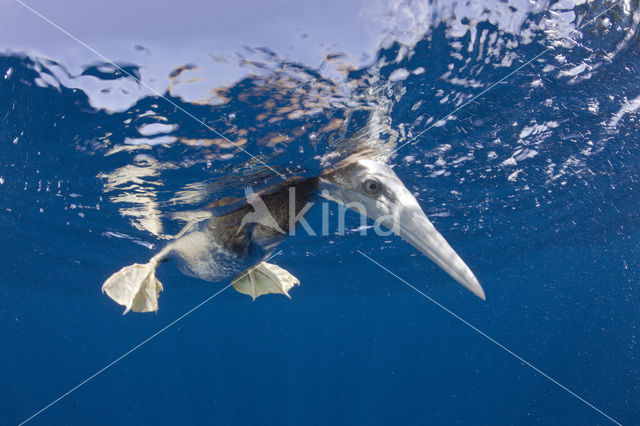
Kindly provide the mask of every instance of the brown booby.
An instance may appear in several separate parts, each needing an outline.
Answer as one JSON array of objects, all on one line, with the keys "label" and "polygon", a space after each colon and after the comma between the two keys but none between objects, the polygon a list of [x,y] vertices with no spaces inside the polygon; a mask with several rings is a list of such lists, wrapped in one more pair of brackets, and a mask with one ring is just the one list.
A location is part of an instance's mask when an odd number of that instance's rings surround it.
[{"label": "brown booby", "polygon": [[289,297],[289,290],[300,282],[287,271],[266,261],[286,234],[283,230],[292,229],[305,211],[305,205],[317,194],[364,214],[408,242],[433,261],[453,278],[483,300],[486,296],[474,274],[431,223],[415,198],[385,161],[362,153],[349,157],[318,176],[290,182],[259,196],[248,191],[246,204],[232,212],[189,225],[171,242],[146,264],[134,264],[120,270],[108,278],[101,289],[125,308],[125,313],[131,310],[139,312],[157,311],[158,297],[163,285],[155,277],[155,268],[169,256],[179,259],[182,271],[189,275],[209,281],[218,281],[237,276],[232,282],[235,289],[254,298],[267,293],[280,293]]}]

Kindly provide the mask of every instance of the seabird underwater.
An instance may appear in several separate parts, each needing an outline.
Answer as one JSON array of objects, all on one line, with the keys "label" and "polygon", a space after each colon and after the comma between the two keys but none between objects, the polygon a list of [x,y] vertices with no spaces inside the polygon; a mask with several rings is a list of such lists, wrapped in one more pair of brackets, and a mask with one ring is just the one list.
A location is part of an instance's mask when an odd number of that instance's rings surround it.
[{"label": "seabird underwater", "polygon": [[317,176],[290,180],[258,195],[247,189],[245,204],[228,213],[188,224],[182,231],[146,264],[135,264],[125,267],[108,278],[102,288],[103,292],[125,308],[124,313],[158,311],[158,298],[163,286],[155,275],[155,269],[165,260],[175,258],[179,260],[181,269],[185,274],[208,281],[231,279],[236,290],[253,298],[270,293],[282,294],[290,298],[290,290],[300,282],[290,272],[266,261],[290,230],[298,224],[307,210],[307,203],[318,196],[339,203],[369,218],[408,242],[479,298],[485,299],[484,290],[470,269],[432,224],[415,198],[388,164],[389,144],[369,140],[375,132],[377,112],[371,112],[367,131],[358,133],[355,153],[326,168]]}]

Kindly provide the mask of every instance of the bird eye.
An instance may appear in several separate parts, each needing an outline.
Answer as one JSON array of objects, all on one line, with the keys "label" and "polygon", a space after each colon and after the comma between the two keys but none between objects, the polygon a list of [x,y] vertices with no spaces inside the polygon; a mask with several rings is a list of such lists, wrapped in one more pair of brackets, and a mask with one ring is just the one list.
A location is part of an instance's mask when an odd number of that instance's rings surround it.
[{"label": "bird eye", "polygon": [[378,180],[374,179],[368,179],[363,182],[363,189],[367,194],[372,195],[376,195],[380,192],[381,188],[381,186]]}]

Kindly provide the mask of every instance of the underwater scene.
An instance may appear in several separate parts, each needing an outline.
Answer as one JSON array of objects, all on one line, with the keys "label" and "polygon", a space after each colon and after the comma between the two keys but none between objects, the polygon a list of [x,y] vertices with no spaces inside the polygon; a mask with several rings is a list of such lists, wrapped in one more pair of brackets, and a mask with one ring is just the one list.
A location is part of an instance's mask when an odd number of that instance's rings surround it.
[{"label": "underwater scene", "polygon": [[0,0],[0,425],[199,425],[389,425],[640,424],[640,2],[636,0],[406,0],[185,2]]}]

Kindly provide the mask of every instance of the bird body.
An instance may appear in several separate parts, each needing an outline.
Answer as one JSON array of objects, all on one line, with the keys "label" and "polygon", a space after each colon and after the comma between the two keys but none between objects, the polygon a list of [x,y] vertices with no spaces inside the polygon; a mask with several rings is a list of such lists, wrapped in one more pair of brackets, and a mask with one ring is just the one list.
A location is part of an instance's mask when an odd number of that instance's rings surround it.
[{"label": "bird body", "polygon": [[316,177],[290,181],[260,195],[247,191],[247,203],[237,209],[219,217],[214,217],[189,225],[146,265],[135,264],[124,268],[108,279],[103,286],[103,291],[128,310],[144,312],[158,310],[157,298],[163,286],[155,277],[155,269],[161,261],[169,257],[177,258],[184,273],[208,281],[218,281],[236,276],[232,282],[237,290],[255,298],[263,294],[278,293],[289,296],[289,290],[300,282],[292,275],[277,266],[265,262],[285,236],[292,232],[308,208],[308,202],[318,195],[346,206],[374,220],[377,226],[382,226],[404,239],[431,259],[456,280],[484,300],[484,291],[471,271],[430,222],[416,200],[391,168],[383,162],[365,155],[354,155]]}]

